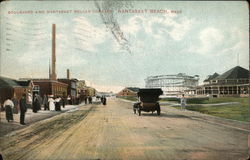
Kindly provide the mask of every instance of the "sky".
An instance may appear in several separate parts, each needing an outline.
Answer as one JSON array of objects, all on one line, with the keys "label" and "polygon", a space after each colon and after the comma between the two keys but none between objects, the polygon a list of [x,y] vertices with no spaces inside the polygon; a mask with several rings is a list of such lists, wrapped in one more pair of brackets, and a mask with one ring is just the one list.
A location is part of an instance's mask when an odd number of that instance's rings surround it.
[{"label": "sky", "polygon": [[[188,2],[180,1],[176,2],[170,1],[127,1],[109,3],[102,1],[97,2],[101,7],[106,6],[111,10],[114,19],[119,25],[119,37],[114,37],[112,24],[104,25],[111,13],[97,13],[97,5],[92,1],[10,1],[1,3],[1,45],[0,72],[1,76],[13,78],[48,78],[49,65],[51,60],[52,40],[51,41],[52,24],[56,24],[56,36],[57,74],[58,78],[66,78],[66,69],[70,69],[71,77],[86,81],[88,85],[94,87],[99,91],[110,91],[117,92],[125,87],[145,87],[145,79],[150,76],[184,73],[191,76],[200,75],[200,85],[204,79],[215,72],[221,74],[238,65],[249,70],[249,19],[247,2],[233,1],[224,2],[218,1],[197,2],[193,1]],[[152,13],[151,10],[161,10],[165,13]],[[125,13],[121,11],[129,10],[134,13]],[[135,13],[135,10],[144,11],[144,13]],[[51,13],[59,10],[65,13]],[[103,20],[102,15],[107,16]]]}]

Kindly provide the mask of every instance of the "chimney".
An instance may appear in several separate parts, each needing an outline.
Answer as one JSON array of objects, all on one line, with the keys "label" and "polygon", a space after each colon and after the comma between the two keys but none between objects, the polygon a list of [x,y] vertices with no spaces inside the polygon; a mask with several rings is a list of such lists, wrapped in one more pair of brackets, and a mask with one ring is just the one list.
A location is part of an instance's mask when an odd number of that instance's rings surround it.
[{"label": "chimney", "polygon": [[71,70],[67,69],[67,79],[70,79],[70,71]]},{"label": "chimney", "polygon": [[50,60],[49,61],[49,79],[51,79],[51,71]]},{"label": "chimney", "polygon": [[57,79],[56,72],[56,25],[54,24],[52,24],[52,69],[51,78],[52,80],[56,80]]}]

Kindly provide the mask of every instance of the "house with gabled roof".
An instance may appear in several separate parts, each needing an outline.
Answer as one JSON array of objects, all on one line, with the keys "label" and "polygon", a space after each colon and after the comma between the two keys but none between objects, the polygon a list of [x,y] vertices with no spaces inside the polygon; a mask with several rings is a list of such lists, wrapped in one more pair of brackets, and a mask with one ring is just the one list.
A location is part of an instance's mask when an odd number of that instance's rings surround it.
[{"label": "house with gabled roof", "polygon": [[249,86],[249,70],[239,66],[236,66],[220,75],[215,74],[211,76],[210,76],[205,80],[204,81],[204,85],[200,86],[197,87],[196,93],[199,95],[209,95],[215,97],[234,96],[249,96],[250,91]]},{"label": "house with gabled roof", "polygon": [[33,84],[33,82],[31,81],[21,81],[5,77],[0,76],[0,101],[1,105],[7,98],[13,98],[14,96],[15,95],[17,99],[20,99],[22,95],[22,94],[27,93],[27,92],[32,90]]},{"label": "house with gabled roof", "polygon": [[208,75],[207,78],[202,82],[205,84],[209,84],[210,82],[210,81],[219,76],[219,74],[215,72],[213,75]]},{"label": "house with gabled roof", "polygon": [[125,88],[118,93],[117,92],[117,96],[137,96],[137,92],[139,92],[139,88],[135,87],[127,87]]}]

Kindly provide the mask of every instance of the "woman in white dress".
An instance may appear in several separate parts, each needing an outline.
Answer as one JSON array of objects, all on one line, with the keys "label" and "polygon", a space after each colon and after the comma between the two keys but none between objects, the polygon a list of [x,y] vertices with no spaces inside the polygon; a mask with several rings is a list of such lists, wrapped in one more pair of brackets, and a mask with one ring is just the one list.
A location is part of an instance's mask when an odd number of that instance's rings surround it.
[{"label": "woman in white dress", "polygon": [[13,114],[12,109],[13,111],[14,104],[11,99],[12,98],[8,98],[7,101],[6,99],[3,105],[5,109],[6,115],[6,120],[9,122],[11,119],[13,122]]},{"label": "woman in white dress", "polygon": [[55,100],[53,99],[54,98],[50,96],[48,100],[49,104],[49,110],[55,110],[55,102],[54,104]]}]

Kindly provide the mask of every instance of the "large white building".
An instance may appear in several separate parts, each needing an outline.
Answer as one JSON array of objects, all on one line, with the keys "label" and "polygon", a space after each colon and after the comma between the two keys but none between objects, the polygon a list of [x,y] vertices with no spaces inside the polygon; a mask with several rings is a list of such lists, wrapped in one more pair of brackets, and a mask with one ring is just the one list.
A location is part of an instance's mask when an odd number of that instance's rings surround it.
[{"label": "large white building", "polygon": [[193,76],[189,76],[183,73],[180,73],[176,75],[165,75],[151,76],[146,78],[145,81],[146,85],[144,86],[147,88],[161,88],[163,91],[164,96],[179,96],[184,93],[187,92],[193,94],[195,94],[195,90],[198,85],[199,77],[198,75]]}]

